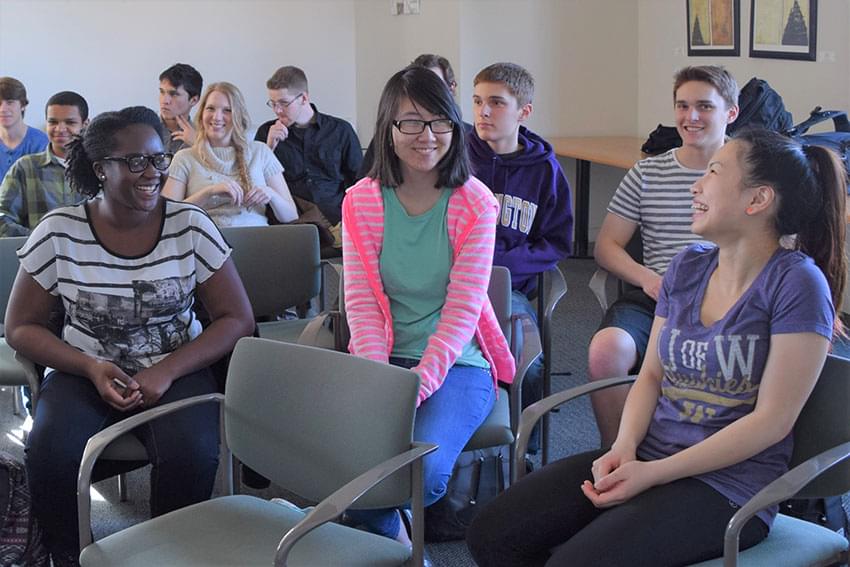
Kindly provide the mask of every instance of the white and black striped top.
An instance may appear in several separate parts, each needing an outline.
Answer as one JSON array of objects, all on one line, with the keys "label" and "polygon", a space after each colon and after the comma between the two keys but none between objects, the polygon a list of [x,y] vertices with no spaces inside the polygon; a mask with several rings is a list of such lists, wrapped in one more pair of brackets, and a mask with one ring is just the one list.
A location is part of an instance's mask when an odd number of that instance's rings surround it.
[{"label": "white and black striped top", "polygon": [[674,149],[660,155],[641,160],[630,169],[617,189],[608,207],[609,212],[639,225],[642,233],[644,264],[657,273],[663,275],[673,257],[688,245],[702,240],[691,232],[692,212],[691,185],[703,175],[705,171],[686,168],[676,158]]},{"label": "white and black striped top", "polygon": [[113,362],[130,375],[154,364],[201,333],[202,327],[192,311],[196,286],[205,281],[219,269],[230,255],[230,248],[213,222],[203,210],[191,204],[164,200],[165,212],[158,241],[152,250],[138,257],[126,257],[111,252],[100,242],[92,227],[85,204],[55,209],[42,219],[18,254],[22,266],[45,290],[61,298],[66,312],[62,338],[69,344],[94,357]]}]

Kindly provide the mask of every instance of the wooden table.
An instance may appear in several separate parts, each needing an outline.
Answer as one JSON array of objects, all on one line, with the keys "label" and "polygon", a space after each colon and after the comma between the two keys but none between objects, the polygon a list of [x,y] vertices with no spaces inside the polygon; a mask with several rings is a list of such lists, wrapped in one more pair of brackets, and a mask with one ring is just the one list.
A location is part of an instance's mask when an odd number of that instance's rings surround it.
[{"label": "wooden table", "polygon": [[644,138],[621,136],[606,136],[604,137],[574,137],[552,138],[548,139],[557,155],[576,159],[576,175],[574,223],[575,231],[573,257],[588,258],[588,245],[590,194],[590,164],[595,163],[629,170],[638,161],[647,155],[640,151]]}]

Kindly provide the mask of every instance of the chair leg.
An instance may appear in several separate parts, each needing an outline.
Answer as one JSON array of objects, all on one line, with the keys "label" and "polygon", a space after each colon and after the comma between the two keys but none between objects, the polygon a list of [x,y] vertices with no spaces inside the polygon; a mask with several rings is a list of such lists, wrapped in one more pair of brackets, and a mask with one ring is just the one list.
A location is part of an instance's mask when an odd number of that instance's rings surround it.
[{"label": "chair leg", "polygon": [[126,502],[128,499],[127,490],[126,473],[120,473],[118,476],[118,482],[119,502]]},{"label": "chair leg", "polygon": [[232,485],[233,489],[231,494],[236,495],[241,493],[241,484],[242,480],[241,475],[241,468],[240,463],[236,456],[232,455],[231,459],[232,475]]},{"label": "chair leg", "polygon": [[16,416],[22,416],[24,412],[23,403],[23,395],[22,386],[12,386],[13,398],[13,414]]}]

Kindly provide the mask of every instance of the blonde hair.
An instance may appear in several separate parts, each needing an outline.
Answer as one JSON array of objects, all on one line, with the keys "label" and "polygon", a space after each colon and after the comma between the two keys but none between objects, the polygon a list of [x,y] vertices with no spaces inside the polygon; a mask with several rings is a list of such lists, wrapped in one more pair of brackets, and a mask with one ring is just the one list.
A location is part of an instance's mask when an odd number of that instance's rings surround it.
[{"label": "blonde hair", "polygon": [[207,86],[200,100],[199,109],[194,118],[196,135],[192,150],[201,163],[208,167],[213,162],[210,158],[210,149],[203,123],[203,115],[207,100],[212,92],[219,92],[225,95],[228,99],[231,110],[232,124],[231,144],[235,150],[235,158],[240,185],[246,193],[251,190],[252,186],[245,157],[248,145],[246,134],[250,121],[243,95],[236,86],[228,82],[217,82]]}]

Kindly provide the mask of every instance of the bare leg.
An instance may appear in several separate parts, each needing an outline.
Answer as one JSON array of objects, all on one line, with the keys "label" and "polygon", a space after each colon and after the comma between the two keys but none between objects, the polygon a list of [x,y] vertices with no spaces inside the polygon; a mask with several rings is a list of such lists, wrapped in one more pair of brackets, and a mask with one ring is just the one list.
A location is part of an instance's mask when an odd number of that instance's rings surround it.
[{"label": "bare leg", "polygon": [[[590,343],[588,357],[589,378],[591,382],[614,377],[626,376],[637,361],[637,350],[633,338],[625,331],[616,327],[607,327],[596,333]],[[592,393],[591,400],[601,439],[601,447],[608,447],[615,441],[629,386],[619,386]]]}]

